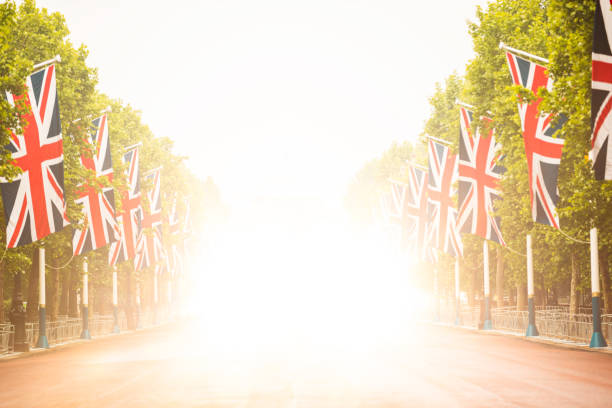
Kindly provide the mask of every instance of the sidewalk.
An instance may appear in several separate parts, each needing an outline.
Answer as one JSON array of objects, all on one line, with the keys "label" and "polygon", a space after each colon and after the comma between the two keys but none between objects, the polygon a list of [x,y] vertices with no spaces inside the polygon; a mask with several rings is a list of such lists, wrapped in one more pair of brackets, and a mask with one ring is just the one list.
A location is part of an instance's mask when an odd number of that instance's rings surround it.
[{"label": "sidewalk", "polygon": [[504,336],[508,336],[527,341],[553,346],[571,349],[608,354],[612,354],[612,346],[601,348],[590,348],[589,344],[556,338],[543,336],[527,337],[523,334],[517,332],[511,331],[493,329],[489,330],[484,330],[469,326],[462,326],[441,322],[428,322],[434,325],[458,329],[470,331],[483,335]]}]

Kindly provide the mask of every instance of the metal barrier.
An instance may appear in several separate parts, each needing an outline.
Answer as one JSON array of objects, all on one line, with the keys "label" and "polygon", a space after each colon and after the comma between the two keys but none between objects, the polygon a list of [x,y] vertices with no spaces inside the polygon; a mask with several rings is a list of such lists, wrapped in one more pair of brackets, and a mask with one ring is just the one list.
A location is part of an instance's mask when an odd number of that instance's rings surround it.
[{"label": "metal barrier", "polygon": [[5,354],[13,351],[14,326],[9,323],[2,323],[0,326],[0,354]]}]

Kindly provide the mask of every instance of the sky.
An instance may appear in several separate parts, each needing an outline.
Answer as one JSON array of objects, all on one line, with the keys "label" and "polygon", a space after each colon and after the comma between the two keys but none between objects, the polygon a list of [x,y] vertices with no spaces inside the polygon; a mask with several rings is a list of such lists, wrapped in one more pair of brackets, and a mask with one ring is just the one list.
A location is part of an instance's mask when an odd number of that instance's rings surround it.
[{"label": "sky", "polygon": [[378,156],[395,141],[413,140],[420,134],[429,112],[428,100],[438,83],[454,71],[463,72],[466,63],[473,55],[465,21],[474,19],[476,5],[486,1],[458,0],[419,3],[402,0],[314,0],[304,1],[272,0],[164,1],[138,0],[38,0],[38,6],[61,12],[66,18],[74,45],[86,44],[91,52],[87,64],[99,68],[99,90],[132,105],[143,112],[143,120],[157,136],[167,136],[176,141],[175,152],[189,156],[189,167],[203,179],[212,176],[227,203],[236,206],[257,198],[300,197],[340,204],[352,177],[368,161]]}]

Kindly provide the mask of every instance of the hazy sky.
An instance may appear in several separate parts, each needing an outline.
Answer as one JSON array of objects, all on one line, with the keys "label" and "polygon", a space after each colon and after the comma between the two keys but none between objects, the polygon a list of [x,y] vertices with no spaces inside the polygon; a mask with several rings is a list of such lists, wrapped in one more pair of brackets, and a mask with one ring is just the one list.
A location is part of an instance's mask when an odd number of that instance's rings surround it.
[{"label": "hazy sky", "polygon": [[65,14],[74,44],[86,43],[90,50],[89,64],[99,68],[100,90],[114,97],[119,97],[143,112],[143,118],[156,135],[174,138],[177,152],[191,156],[190,167],[202,177],[212,176],[230,204],[246,197],[274,195],[324,197],[340,201],[353,174],[368,160],[382,153],[392,142],[412,139],[420,133],[429,110],[428,99],[436,84],[455,70],[462,72],[472,53],[465,20],[473,19],[476,5],[485,1],[457,0],[412,2],[403,0],[312,0],[299,2],[286,0],[151,1],[139,0],[39,0],[37,5]]}]

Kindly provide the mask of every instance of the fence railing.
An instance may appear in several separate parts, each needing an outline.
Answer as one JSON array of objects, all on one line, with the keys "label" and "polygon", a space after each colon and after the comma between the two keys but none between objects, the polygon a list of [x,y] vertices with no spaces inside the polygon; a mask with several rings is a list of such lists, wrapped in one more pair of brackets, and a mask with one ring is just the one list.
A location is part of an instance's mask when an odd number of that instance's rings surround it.
[{"label": "fence railing", "polygon": [[[569,340],[584,343],[589,343],[592,335],[592,313],[580,313],[571,315],[567,306],[544,306],[536,308],[536,326],[541,336]],[[514,307],[502,307],[491,310],[491,321],[494,329],[509,331],[525,334],[528,324],[528,312],[524,310],[518,310]],[[460,314],[462,326],[477,327],[481,324],[480,308],[462,306]],[[605,338],[612,340],[612,315],[602,315],[602,332]],[[450,305],[442,303],[441,307],[440,320],[452,323],[456,320],[454,308],[444,307]]]},{"label": "fence railing", "polygon": [[[60,344],[69,341],[79,339],[82,331],[82,318],[78,317],[58,316],[57,320],[46,322],[46,333],[47,339],[50,345]],[[88,325],[91,336],[99,336],[113,333],[114,325],[114,319],[113,315],[92,315],[88,321]],[[161,308],[158,312],[154,313],[148,310],[143,311],[135,316],[138,320],[140,328],[145,328],[169,321],[169,313]],[[0,324],[0,354],[9,352],[13,350],[13,344],[14,326],[11,324]],[[31,347],[35,347],[37,343],[39,335],[39,322],[26,323],[26,338]],[[121,330],[127,330],[127,318],[124,312],[120,312],[118,316],[118,325]]]},{"label": "fence railing", "polygon": [[13,346],[14,326],[9,323],[0,323],[0,354],[5,354],[13,351]]}]

